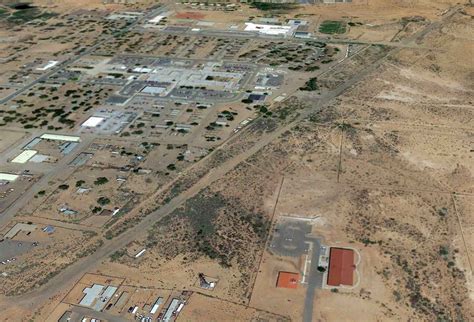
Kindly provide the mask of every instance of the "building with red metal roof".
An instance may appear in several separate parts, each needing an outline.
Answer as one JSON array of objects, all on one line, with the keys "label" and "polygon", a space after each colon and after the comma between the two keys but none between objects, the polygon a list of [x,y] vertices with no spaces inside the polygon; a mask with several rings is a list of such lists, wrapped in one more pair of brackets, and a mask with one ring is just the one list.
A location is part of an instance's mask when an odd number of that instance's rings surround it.
[{"label": "building with red metal roof", "polygon": [[276,286],[280,288],[289,288],[293,289],[297,288],[297,286],[299,279],[299,274],[297,273],[285,272],[281,271],[278,275],[277,284]]},{"label": "building with red metal roof", "polygon": [[355,268],[354,261],[354,251],[350,249],[339,248],[331,247],[330,252],[328,273],[327,284],[331,286],[336,286],[345,285],[352,286],[354,282],[354,272]]}]

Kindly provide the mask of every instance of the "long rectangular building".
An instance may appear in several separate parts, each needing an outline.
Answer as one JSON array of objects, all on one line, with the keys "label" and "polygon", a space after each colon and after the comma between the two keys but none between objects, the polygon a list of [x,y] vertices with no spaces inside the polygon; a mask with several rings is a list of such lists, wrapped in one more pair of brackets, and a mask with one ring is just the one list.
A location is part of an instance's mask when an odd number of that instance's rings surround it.
[{"label": "long rectangular building", "polygon": [[180,300],[174,298],[171,302],[169,306],[164,315],[163,320],[165,322],[169,322],[173,316],[180,304]]},{"label": "long rectangular building", "polygon": [[355,268],[354,261],[354,251],[351,249],[339,248],[331,247],[330,251],[329,266],[327,284],[332,286],[336,286],[345,285],[349,286],[353,285],[354,280],[353,277]]}]

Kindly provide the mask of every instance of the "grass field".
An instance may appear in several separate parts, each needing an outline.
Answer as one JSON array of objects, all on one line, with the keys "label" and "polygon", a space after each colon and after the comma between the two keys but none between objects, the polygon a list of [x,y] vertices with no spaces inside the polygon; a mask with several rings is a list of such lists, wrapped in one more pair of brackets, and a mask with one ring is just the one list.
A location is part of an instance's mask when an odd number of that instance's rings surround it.
[{"label": "grass field", "polygon": [[319,32],[327,34],[341,34],[346,32],[346,23],[341,21],[336,21],[326,20],[321,23],[319,27]]}]

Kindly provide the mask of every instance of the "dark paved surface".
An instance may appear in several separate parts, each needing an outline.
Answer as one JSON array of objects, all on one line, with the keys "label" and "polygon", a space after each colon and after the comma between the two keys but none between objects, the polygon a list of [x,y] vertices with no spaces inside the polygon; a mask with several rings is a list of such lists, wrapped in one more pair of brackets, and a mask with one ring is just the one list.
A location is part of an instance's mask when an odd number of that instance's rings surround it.
[{"label": "dark paved surface", "polygon": [[306,235],[311,232],[311,226],[305,222],[289,221],[284,221],[278,224],[273,235],[270,247],[271,252],[281,256],[298,257],[308,252],[309,245],[306,242]]},{"label": "dark paved surface", "polygon": [[312,254],[311,259],[311,264],[309,269],[307,290],[306,294],[305,301],[303,316],[303,322],[311,322],[313,319],[313,309],[315,294],[315,290],[322,287],[324,274],[317,270],[319,258],[321,253],[321,243],[320,239],[314,238],[307,239],[313,242]]},{"label": "dark paved surface", "polygon": [[0,242],[0,262],[5,261],[14,257],[17,257],[24,253],[25,253],[34,247],[32,242],[28,242],[8,240],[3,240],[5,241]]}]

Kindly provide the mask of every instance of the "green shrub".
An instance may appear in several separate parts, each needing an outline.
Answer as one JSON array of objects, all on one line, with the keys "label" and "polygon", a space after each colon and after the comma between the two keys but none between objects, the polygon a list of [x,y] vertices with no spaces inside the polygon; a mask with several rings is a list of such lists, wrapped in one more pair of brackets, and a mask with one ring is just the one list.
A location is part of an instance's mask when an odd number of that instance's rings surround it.
[{"label": "green shrub", "polygon": [[98,177],[94,182],[95,185],[101,185],[106,184],[109,180],[105,177]]},{"label": "green shrub", "polygon": [[306,82],[304,87],[300,87],[300,90],[305,91],[314,91],[319,89],[318,85],[317,84],[317,78],[315,77],[313,78],[311,78]]}]

